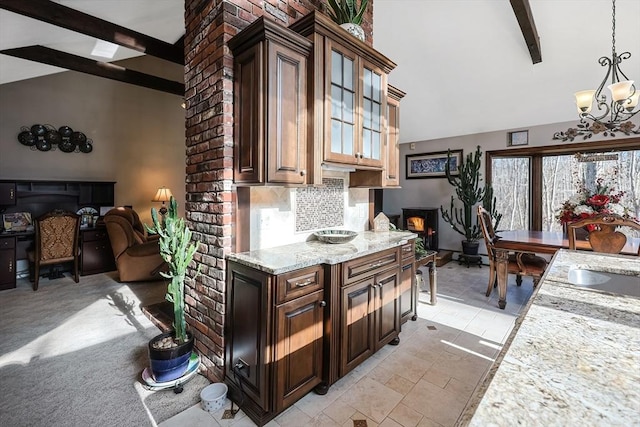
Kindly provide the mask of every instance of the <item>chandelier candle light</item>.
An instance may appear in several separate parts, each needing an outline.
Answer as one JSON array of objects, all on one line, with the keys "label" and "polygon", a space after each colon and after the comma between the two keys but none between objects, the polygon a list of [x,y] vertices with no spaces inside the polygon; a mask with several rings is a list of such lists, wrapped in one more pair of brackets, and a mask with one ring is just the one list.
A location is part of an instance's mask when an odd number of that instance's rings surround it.
[{"label": "chandelier candle light", "polygon": [[[599,87],[595,90],[586,90],[575,93],[576,103],[578,110],[580,121],[576,128],[570,128],[565,132],[556,132],[553,137],[554,140],[573,141],[576,136],[583,135],[583,139],[588,139],[594,134],[602,133],[606,136],[614,137],[616,132],[620,132],[626,135],[640,134],[640,129],[635,129],[636,125],[629,120],[640,111],[636,109],[640,96],[640,91],[634,84],[634,80],[629,80],[620,68],[620,62],[631,57],[631,53],[627,52],[617,55],[615,48],[615,40],[616,18],[615,0],[612,0],[612,51],[611,58],[603,56],[598,61],[601,66],[607,67],[607,72]],[[610,103],[602,92],[610,76],[612,82],[607,87],[612,95]],[[597,107],[597,112],[592,112],[594,99]]]}]

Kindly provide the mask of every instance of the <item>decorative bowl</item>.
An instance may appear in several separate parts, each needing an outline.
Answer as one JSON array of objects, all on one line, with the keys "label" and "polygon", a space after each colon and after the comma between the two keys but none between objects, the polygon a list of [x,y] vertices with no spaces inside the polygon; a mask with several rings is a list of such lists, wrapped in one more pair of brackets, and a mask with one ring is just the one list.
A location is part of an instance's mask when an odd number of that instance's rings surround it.
[{"label": "decorative bowl", "polygon": [[344,243],[348,242],[352,240],[357,236],[357,232],[346,230],[320,230],[313,233],[316,238],[321,241],[327,243],[337,244]]}]

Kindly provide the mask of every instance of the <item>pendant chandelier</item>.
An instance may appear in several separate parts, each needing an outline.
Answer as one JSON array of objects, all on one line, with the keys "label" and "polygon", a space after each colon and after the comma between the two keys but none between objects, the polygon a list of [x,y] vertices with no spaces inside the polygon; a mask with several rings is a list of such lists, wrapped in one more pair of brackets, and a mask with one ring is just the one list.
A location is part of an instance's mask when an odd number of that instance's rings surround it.
[{"label": "pendant chandelier", "polygon": [[[604,78],[596,90],[586,90],[575,93],[576,103],[580,120],[576,128],[570,128],[565,132],[556,132],[553,137],[554,140],[573,141],[576,136],[582,136],[585,140],[596,134],[614,137],[617,131],[626,135],[640,134],[640,129],[633,129],[637,126],[629,120],[640,111],[637,107],[640,96],[640,88],[636,87],[633,80],[629,80],[620,68],[620,63],[624,60],[630,58],[631,54],[627,52],[617,55],[615,48],[615,41],[616,17],[615,0],[612,0],[612,49],[611,58],[604,56],[598,60],[601,66],[608,67]],[[610,102],[602,91],[610,78],[610,83],[607,87],[611,96]],[[595,104],[596,110],[592,110]]]}]

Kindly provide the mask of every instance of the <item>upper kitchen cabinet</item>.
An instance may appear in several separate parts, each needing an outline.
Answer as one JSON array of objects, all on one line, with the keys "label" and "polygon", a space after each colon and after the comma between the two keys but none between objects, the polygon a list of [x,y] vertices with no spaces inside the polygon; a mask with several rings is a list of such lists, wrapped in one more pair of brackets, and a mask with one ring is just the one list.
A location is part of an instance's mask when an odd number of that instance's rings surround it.
[{"label": "upper kitchen cabinet", "polygon": [[350,174],[350,187],[356,187],[379,188],[395,188],[399,187],[399,163],[400,159],[399,152],[399,131],[400,109],[400,100],[405,96],[404,92],[388,84],[388,92],[386,113],[385,118],[386,122],[386,131],[383,141],[383,150],[384,168],[382,172],[375,170],[358,170]]},{"label": "upper kitchen cabinet", "polygon": [[320,12],[314,11],[289,27],[313,42],[313,52],[310,63],[309,80],[309,95],[313,103],[311,120],[313,131],[313,155],[309,157],[308,171],[310,176],[307,183],[321,183],[323,164],[375,171],[381,176],[385,168],[386,154],[385,150],[387,95],[387,75],[397,65],[371,47],[354,37],[336,24],[328,17]]},{"label": "upper kitchen cabinet", "polygon": [[307,39],[265,17],[261,17],[230,40],[229,45],[235,57],[234,64],[234,181],[238,184],[272,184],[295,185],[307,184],[307,164],[309,154],[310,132],[307,121],[309,107],[307,82],[308,76],[307,65],[313,44]]}]

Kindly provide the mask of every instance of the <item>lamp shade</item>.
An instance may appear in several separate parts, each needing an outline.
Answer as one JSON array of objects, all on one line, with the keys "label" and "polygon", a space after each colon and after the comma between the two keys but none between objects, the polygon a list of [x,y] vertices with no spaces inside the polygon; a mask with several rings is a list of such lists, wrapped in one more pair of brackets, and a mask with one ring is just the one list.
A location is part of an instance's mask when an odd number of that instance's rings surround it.
[{"label": "lamp shade", "polygon": [[171,192],[168,188],[164,187],[160,187],[157,191],[153,199],[152,198],[152,202],[164,202],[162,203],[169,201],[172,196]]},{"label": "lamp shade", "polygon": [[583,113],[589,113],[591,110],[593,101],[593,97],[595,93],[595,90],[584,90],[586,91],[575,92],[576,104],[579,111]]},{"label": "lamp shade", "polygon": [[608,88],[611,92],[613,101],[622,103],[630,96],[632,92],[632,87],[634,82],[632,79],[627,81],[623,81],[613,84],[609,85]]}]

